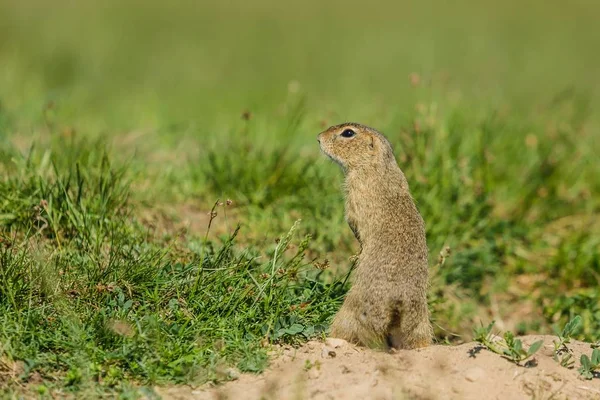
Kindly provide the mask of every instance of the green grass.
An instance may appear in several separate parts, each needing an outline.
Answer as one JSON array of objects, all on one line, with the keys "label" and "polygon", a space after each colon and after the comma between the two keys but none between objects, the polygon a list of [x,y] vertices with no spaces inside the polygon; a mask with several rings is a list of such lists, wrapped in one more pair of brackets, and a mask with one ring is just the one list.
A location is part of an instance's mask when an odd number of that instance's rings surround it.
[{"label": "green grass", "polygon": [[236,249],[237,228],[230,236],[212,240],[191,239],[185,243],[150,236],[147,228],[135,221],[123,170],[112,166],[98,147],[87,148],[72,144],[62,148],[61,153],[73,155],[72,160],[57,160],[50,150],[41,155],[34,151],[26,159],[6,158],[6,166],[21,165],[20,172],[2,184],[3,233],[0,254],[3,267],[0,273],[2,308],[1,318],[2,351],[5,368],[17,368],[19,359],[25,363],[18,375],[10,377],[15,384],[34,373],[51,382],[56,379],[70,390],[77,390],[81,384],[96,381],[109,388],[119,384],[123,379],[145,382],[198,382],[223,379],[216,368],[221,364],[234,364],[242,371],[260,372],[266,364],[266,350],[260,346],[262,340],[295,343],[325,332],[327,321],[339,306],[345,287],[337,280],[326,283],[318,277],[323,273],[303,258],[311,237],[297,238],[296,225],[276,243],[262,249],[265,255],[251,249]]},{"label": "green grass", "polygon": [[[598,36],[593,21],[600,9],[590,1],[509,3],[479,2],[381,2],[365,11],[357,2],[307,2],[290,5],[260,0],[250,7],[241,1],[199,6],[194,2],[118,2],[102,8],[89,3],[0,4],[0,385],[10,399],[24,393],[136,397],[155,384],[220,382],[230,379],[229,368],[258,373],[268,364],[268,343],[298,343],[324,334],[348,287],[346,279],[357,244],[343,219],[342,172],[319,152],[315,135],[328,125],[351,120],[375,126],[388,136],[426,222],[432,272],[431,306],[439,342],[471,341],[473,327],[493,321],[505,331],[548,334],[579,314],[581,325],[572,338],[600,341],[600,295],[596,292],[600,270],[600,166]],[[438,264],[438,254],[448,246],[451,252]]]}]

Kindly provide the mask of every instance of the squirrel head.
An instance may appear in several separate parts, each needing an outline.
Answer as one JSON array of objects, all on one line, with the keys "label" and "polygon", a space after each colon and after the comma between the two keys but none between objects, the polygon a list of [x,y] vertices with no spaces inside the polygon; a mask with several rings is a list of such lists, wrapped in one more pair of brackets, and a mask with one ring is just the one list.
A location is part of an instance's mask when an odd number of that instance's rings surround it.
[{"label": "squirrel head", "polygon": [[320,133],[317,138],[319,142],[321,150],[329,157],[340,165],[345,172],[355,171],[363,169],[367,169],[384,170],[392,164],[396,164],[391,146],[387,139],[380,133],[374,129],[357,123],[346,123],[335,125]]}]

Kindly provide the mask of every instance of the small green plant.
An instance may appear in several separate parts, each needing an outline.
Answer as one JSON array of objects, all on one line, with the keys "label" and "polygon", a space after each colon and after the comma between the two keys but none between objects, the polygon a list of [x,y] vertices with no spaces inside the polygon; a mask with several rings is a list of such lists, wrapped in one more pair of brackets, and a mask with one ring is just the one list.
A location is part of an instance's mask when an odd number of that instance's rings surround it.
[{"label": "small green plant", "polygon": [[318,371],[320,369],[321,365],[320,361],[318,360],[314,361],[316,362],[311,362],[308,358],[305,362],[304,366],[304,370],[307,371],[311,370],[314,366]]},{"label": "small green plant", "polygon": [[544,341],[540,340],[535,342],[528,349],[524,349],[521,340],[515,338],[513,333],[509,331],[504,333],[503,339],[495,340],[492,333],[492,329],[495,322],[494,320],[488,325],[475,328],[474,333],[474,340],[480,343],[489,350],[500,355],[505,358],[517,364],[517,365],[533,356],[541,347]]},{"label": "small green plant", "polygon": [[492,321],[489,325],[485,326],[477,327],[474,330],[474,340],[480,343],[490,350],[501,355],[502,353],[496,342],[493,341],[493,337],[491,332],[495,321]]},{"label": "small green plant", "polygon": [[585,354],[581,355],[580,361],[581,365],[578,371],[583,378],[589,380],[593,378],[595,373],[600,370],[600,349],[597,348],[592,351],[591,359]]},{"label": "small green plant", "polygon": [[576,331],[581,323],[581,317],[578,315],[568,321],[562,331],[557,334],[558,341],[554,340],[553,342],[554,346],[553,359],[561,364],[560,365],[566,368],[573,368],[574,364],[572,351],[566,346],[570,341],[572,336]]}]

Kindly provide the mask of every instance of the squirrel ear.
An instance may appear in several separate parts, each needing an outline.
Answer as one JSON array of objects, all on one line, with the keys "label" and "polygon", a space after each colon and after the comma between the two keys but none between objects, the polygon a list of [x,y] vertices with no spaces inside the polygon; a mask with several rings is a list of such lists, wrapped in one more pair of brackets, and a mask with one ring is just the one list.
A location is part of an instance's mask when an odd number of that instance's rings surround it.
[{"label": "squirrel ear", "polygon": [[374,149],[375,145],[375,141],[373,136],[370,137],[371,139],[370,145],[371,149]]}]

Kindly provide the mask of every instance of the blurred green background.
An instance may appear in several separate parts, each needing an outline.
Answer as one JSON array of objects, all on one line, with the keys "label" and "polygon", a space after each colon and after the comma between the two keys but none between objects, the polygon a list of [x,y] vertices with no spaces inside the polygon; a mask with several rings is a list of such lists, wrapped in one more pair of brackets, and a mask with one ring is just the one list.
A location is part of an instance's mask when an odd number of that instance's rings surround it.
[{"label": "blurred green background", "polygon": [[[469,340],[473,327],[496,319],[498,329],[526,333],[550,333],[576,314],[582,316],[580,339],[599,340],[600,322],[600,196],[600,112],[600,32],[597,28],[600,3],[592,0],[468,1],[330,1],[278,2],[270,0],[242,1],[4,1],[0,2],[0,168],[2,174],[0,221],[2,236],[24,246],[23,258],[5,250],[14,275],[3,275],[3,295],[46,296],[35,312],[68,318],[57,299],[79,289],[80,326],[96,347],[43,347],[49,351],[70,354],[68,364],[58,366],[40,356],[27,333],[36,330],[15,314],[5,319],[15,326],[2,334],[20,344],[5,353],[14,359],[33,357],[42,371],[67,371],[67,385],[77,373],[116,366],[114,381],[127,377],[150,381],[189,379],[187,368],[172,365],[181,358],[214,372],[217,357],[251,370],[263,369],[265,357],[255,358],[258,331],[276,320],[292,343],[300,332],[289,327],[302,323],[309,332],[326,323],[341,301],[329,292],[311,292],[314,308],[283,310],[307,293],[288,291],[277,312],[218,320],[202,333],[190,321],[204,318],[205,301],[219,308],[187,286],[204,254],[241,223],[235,247],[241,254],[259,254],[268,266],[275,240],[301,218],[300,232],[313,238],[300,246],[303,262],[328,259],[334,274],[347,271],[356,243],[343,219],[340,170],[320,155],[315,136],[327,126],[347,121],[361,122],[383,131],[390,139],[426,222],[432,269],[431,303],[439,342]],[[151,315],[156,318],[167,350],[152,341],[130,351],[140,358],[156,350],[160,368],[150,373],[128,364],[112,364],[97,354],[135,339],[109,339],[93,330],[96,306],[121,307],[130,299],[141,306],[133,314],[119,310],[131,321]],[[177,314],[186,333],[172,333],[164,299],[148,288],[174,284],[175,278],[179,298],[190,302],[188,314]],[[216,200],[233,199],[227,215],[220,209],[207,234],[208,213]],[[122,298],[109,291],[98,297],[82,290],[81,281],[91,288],[123,287]],[[183,268],[173,279],[151,274],[162,263]],[[210,265],[229,266],[227,240]],[[96,260],[112,260],[116,273],[95,273]],[[207,280],[206,293],[223,289],[223,275]],[[41,283],[18,272],[41,269],[49,278]],[[224,347],[205,344],[223,336],[223,326],[232,326]],[[448,245],[452,252],[443,265],[436,265],[439,253]],[[192,352],[197,335],[208,335],[197,354]],[[84,272],[59,273],[67,265],[80,266]],[[33,334],[42,337],[63,331],[55,327]],[[48,270],[36,255],[40,251],[53,267]],[[80,364],[82,353],[98,364]],[[230,305],[243,300],[235,290]],[[47,281],[58,282],[50,296]],[[135,242],[136,256],[126,256]],[[14,300],[2,305],[17,310]],[[220,380],[209,372],[202,379]]]},{"label": "blurred green background", "polygon": [[[578,0],[567,3],[559,1],[496,2],[488,1],[375,1],[368,4],[355,1],[284,3],[264,0],[215,2],[181,1],[128,1],[93,2],[2,2],[0,42],[4,107],[20,113],[36,114],[44,101],[59,101],[61,116],[68,120],[97,119],[95,128],[129,128],[143,126],[160,129],[178,122],[195,125],[201,136],[212,136],[236,119],[244,108],[261,114],[274,112],[287,97],[290,83],[306,96],[313,124],[332,115],[335,120],[356,119],[385,127],[391,116],[413,107],[415,98],[440,100],[445,95],[478,108],[512,105],[520,112],[535,112],[565,98],[577,97],[588,110],[597,109],[599,32],[594,28],[599,6],[593,1]],[[409,73],[420,74],[425,89],[416,94],[409,84]]]}]

